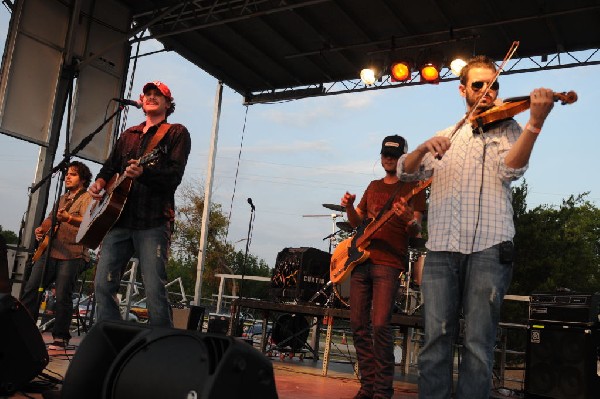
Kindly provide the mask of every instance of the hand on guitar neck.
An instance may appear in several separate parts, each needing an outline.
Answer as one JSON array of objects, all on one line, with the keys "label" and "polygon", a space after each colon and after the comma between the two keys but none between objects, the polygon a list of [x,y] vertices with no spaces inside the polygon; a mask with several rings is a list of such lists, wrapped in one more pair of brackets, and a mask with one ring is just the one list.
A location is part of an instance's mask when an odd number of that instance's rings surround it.
[{"label": "hand on guitar neck", "polygon": [[[135,179],[142,175],[144,168],[140,163],[140,159],[130,159],[126,168],[123,173],[123,176],[131,179]],[[107,184],[104,179],[97,179],[94,183],[89,186],[88,191],[94,200],[101,200],[104,196],[104,190]]]},{"label": "hand on guitar neck", "polygon": [[414,218],[414,214],[411,207],[409,207],[407,201],[403,198],[401,198],[393,204],[392,208],[394,212],[400,220],[408,226]]}]

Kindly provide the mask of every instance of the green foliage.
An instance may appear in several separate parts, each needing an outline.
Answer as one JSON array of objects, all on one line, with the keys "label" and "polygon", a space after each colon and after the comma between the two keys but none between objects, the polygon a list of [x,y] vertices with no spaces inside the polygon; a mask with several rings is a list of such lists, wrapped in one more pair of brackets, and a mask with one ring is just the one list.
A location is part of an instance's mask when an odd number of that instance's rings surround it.
[{"label": "green foliage", "polygon": [[18,237],[13,231],[7,230],[3,230],[2,226],[0,224],[0,235],[2,235],[6,241],[7,244],[17,244],[18,242]]},{"label": "green foliage", "polygon": [[[195,289],[202,220],[202,216],[204,209],[204,199],[201,189],[193,187],[189,184],[185,184],[178,190],[178,200],[180,204],[177,209],[168,271],[170,280],[181,276],[187,296],[193,296]],[[212,294],[218,293],[220,279],[214,274],[241,274],[244,257],[244,251],[236,251],[233,245],[227,241],[228,218],[221,209],[221,205],[213,203],[210,210],[205,262],[202,280],[202,297],[211,298]],[[253,275],[270,276],[270,270],[265,261],[249,253],[247,260],[245,275]],[[244,297],[254,296],[260,298],[265,298],[267,294],[268,283],[249,283],[245,281],[242,293]],[[228,278],[226,292],[235,295],[239,292],[238,283]]]},{"label": "green foliage", "polygon": [[559,206],[542,205],[530,210],[526,210],[527,185],[525,181],[520,186],[513,189],[513,202],[516,232],[515,238],[516,256],[513,279],[510,292],[514,294],[529,295],[534,292],[553,291],[564,288],[581,292],[593,292],[600,291],[600,210],[586,199],[587,193],[569,197]]}]

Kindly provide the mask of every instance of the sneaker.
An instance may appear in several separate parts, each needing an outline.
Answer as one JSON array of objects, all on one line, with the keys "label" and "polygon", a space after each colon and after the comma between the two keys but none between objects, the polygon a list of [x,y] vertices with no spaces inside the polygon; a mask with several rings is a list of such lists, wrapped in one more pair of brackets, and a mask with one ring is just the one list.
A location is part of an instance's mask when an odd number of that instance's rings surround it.
[{"label": "sneaker", "polygon": [[67,339],[54,339],[54,340],[48,347],[48,349],[53,350],[66,350],[69,344],[69,340]]}]

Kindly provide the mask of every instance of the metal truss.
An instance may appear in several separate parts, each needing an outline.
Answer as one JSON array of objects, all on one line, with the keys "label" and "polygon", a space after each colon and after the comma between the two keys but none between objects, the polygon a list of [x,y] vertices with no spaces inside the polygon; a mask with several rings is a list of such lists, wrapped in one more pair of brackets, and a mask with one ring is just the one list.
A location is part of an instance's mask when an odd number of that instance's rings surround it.
[{"label": "metal truss", "polygon": [[[408,80],[401,82],[392,81],[391,76],[383,75],[372,85],[366,85],[359,78],[355,79],[301,87],[296,87],[275,91],[266,91],[253,93],[245,97],[244,105],[263,103],[273,103],[294,100],[311,97],[343,94],[348,93],[405,87],[431,84],[432,83],[421,82],[418,72],[413,72]],[[542,57],[527,57],[510,60],[502,73],[504,75],[534,72],[548,70],[561,69],[595,65],[600,65],[600,47],[586,51],[558,53]],[[443,67],[440,73],[439,83],[443,83],[458,80],[452,73],[449,68]]]}]

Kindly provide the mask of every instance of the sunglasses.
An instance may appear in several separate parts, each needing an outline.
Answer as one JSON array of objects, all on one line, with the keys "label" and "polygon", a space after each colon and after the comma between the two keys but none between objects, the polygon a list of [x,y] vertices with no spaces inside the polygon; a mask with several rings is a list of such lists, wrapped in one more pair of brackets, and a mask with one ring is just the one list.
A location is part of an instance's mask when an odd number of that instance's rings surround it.
[{"label": "sunglasses", "polygon": [[[476,91],[481,89],[489,82],[478,81],[476,81],[471,83],[471,88]],[[498,91],[499,89],[499,83],[498,81],[494,81],[490,88],[495,91]]]}]

